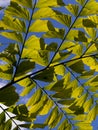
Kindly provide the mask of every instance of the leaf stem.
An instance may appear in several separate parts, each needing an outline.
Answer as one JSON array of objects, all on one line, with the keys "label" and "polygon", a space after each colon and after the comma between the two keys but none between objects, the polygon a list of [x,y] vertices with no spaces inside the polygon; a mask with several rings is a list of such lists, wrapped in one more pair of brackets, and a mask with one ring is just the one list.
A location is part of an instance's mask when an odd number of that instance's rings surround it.
[{"label": "leaf stem", "polygon": [[19,64],[21,60],[21,58],[25,44],[26,41],[28,36],[30,26],[32,21],[32,17],[34,13],[35,8],[37,1],[38,0],[35,0],[35,1],[32,11],[31,15],[27,29],[24,40],[21,51],[19,57],[18,61],[17,62],[15,73],[14,72],[13,78],[11,82],[13,82],[18,70]]},{"label": "leaf stem", "polygon": [[57,107],[63,114],[68,121],[74,129],[76,127],[74,125],[67,115],[68,114],[64,112],[66,111],[63,111],[61,107],[60,107],[56,101],[54,101],[54,100],[51,96],[51,94],[50,96],[44,88],[42,88],[33,78],[33,80],[36,84],[48,97],[52,102],[53,100],[53,102]]},{"label": "leaf stem", "polygon": [[3,111],[10,119],[11,121],[12,119],[12,121],[16,126],[19,130],[21,130],[21,129],[18,125],[14,120],[13,117],[11,117],[7,111],[6,112],[6,108],[5,110],[0,104],[0,107]]},{"label": "leaf stem", "polygon": [[[46,67],[42,69],[32,73],[21,78],[9,83],[1,88],[0,87],[0,91],[5,89],[6,88],[11,86],[11,85],[16,83],[24,79],[32,76],[33,75],[35,75],[41,72],[42,72],[48,68],[49,67]],[[71,63],[70,62],[78,60],[89,57],[95,57],[97,55],[98,55],[98,54],[92,54],[93,55],[88,55],[81,57],[80,57],[73,59],[65,61],[62,62],[54,65],[51,67],[54,67],[62,64],[63,65],[67,63]]]},{"label": "leaf stem", "polygon": [[87,0],[80,11],[71,25],[69,29],[65,35],[58,48],[57,49],[50,62],[48,65],[48,68],[52,62],[54,58],[58,52],[63,43],[66,39],[70,31],[78,18],[86,5],[87,4],[89,0]]}]

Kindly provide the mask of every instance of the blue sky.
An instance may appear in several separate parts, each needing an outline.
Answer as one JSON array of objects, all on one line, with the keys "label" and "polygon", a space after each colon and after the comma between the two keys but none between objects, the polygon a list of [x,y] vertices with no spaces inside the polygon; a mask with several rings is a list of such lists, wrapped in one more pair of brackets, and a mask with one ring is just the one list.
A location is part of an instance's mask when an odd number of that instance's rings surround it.
[{"label": "blue sky", "polygon": [[7,6],[10,2],[10,0],[0,0],[0,6]]},{"label": "blue sky", "polygon": [[[10,2],[10,0],[0,0],[0,6],[4,6],[3,7],[7,6]],[[93,126],[94,124],[94,130],[97,130],[98,128],[97,121],[98,123],[98,116],[95,122],[94,120]],[[66,0],[66,2],[70,3],[74,3],[75,0]],[[1,81],[0,86],[2,86],[6,83],[4,82],[2,82]],[[46,127],[46,129],[46,130],[48,129]],[[25,101],[27,100],[26,98]],[[1,15],[2,15],[2,14],[1,13]],[[0,64],[1,64],[1,63],[0,62]],[[24,99],[23,98],[23,100],[24,100]],[[98,1],[98,0],[97,0],[97,1]],[[44,130],[45,130],[45,129],[44,129]]]}]

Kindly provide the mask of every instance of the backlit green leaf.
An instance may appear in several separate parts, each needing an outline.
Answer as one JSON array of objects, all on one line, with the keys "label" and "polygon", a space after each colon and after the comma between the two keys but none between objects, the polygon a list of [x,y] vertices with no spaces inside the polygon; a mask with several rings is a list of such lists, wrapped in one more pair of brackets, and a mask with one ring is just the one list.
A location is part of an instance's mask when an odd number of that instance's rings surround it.
[{"label": "backlit green leaf", "polygon": [[49,1],[45,0],[39,0],[37,4],[38,9],[39,8],[48,7],[53,7],[64,6],[65,5],[63,1],[61,0],[51,0]]},{"label": "backlit green leaf", "polygon": [[[10,7],[9,5],[5,11],[6,16],[7,15],[14,16],[19,18],[23,18],[29,20],[30,19],[30,15],[28,10],[27,9],[22,7],[23,6],[18,5],[21,4],[19,2],[21,1],[17,1],[17,4],[16,1],[14,0],[13,0],[12,0],[10,4]],[[12,1],[15,1],[15,2],[14,2]],[[26,3],[26,5],[27,5],[27,4]]]},{"label": "backlit green leaf", "polygon": [[10,118],[5,124],[4,130],[7,130],[5,129],[10,130],[11,130],[12,126],[12,122]]},{"label": "backlit green leaf", "polygon": [[5,113],[3,112],[1,113],[0,114],[0,125],[4,123],[5,121]]},{"label": "backlit green leaf", "polygon": [[[4,16],[2,21],[0,21],[0,27],[2,27],[6,30],[10,30],[20,32],[26,32],[25,22],[20,20],[16,18],[12,18],[11,16]],[[12,25],[12,23],[13,23],[13,24]]]},{"label": "backlit green leaf", "polygon": [[1,35],[9,39],[17,41],[22,43],[23,42],[23,38],[21,34],[22,33],[10,32],[1,32],[0,35]]},{"label": "backlit green leaf", "polygon": [[[13,105],[18,101],[19,97],[15,90],[15,87],[11,86],[9,87],[8,87],[2,90],[0,90],[0,102],[8,106]],[[5,95],[6,95],[6,96],[5,97]],[[13,99],[13,100],[12,101],[12,99]]]},{"label": "backlit green leaf", "polygon": [[23,6],[30,8],[32,8],[32,0],[29,0],[29,2],[26,0],[20,0],[22,1],[18,0],[12,0],[12,1],[17,3]]},{"label": "backlit green leaf", "polygon": [[77,16],[78,14],[79,6],[78,5],[74,5],[70,4],[66,6],[65,6],[67,10],[73,14],[73,15]]},{"label": "backlit green leaf", "polygon": [[55,30],[52,24],[49,20],[37,20],[33,23],[32,24],[29,29],[29,32],[46,32],[50,30],[51,31],[55,31]]}]

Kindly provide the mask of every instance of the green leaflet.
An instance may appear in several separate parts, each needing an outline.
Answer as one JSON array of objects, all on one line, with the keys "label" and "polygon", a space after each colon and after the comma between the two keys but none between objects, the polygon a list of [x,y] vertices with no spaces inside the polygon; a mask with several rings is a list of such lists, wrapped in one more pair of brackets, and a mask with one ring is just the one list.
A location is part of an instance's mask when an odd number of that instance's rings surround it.
[{"label": "green leaflet", "polygon": [[95,0],[89,0],[82,12],[81,11],[81,16],[84,16],[96,14],[98,10],[98,2]]},{"label": "green leaflet", "polygon": [[61,114],[60,112],[57,116],[57,117],[49,127],[53,129],[54,128],[58,125],[63,116],[62,112]]},{"label": "green leaflet", "polygon": [[60,50],[65,50],[70,49],[68,50],[73,50],[73,47],[77,48],[75,47],[78,45],[73,42],[67,41],[65,42],[61,45]]},{"label": "green leaflet", "polygon": [[71,97],[72,89],[73,88],[69,88],[69,89],[62,90],[64,91],[62,92],[63,91],[57,92],[51,96],[54,98],[64,99],[69,98]]},{"label": "green leaflet", "polygon": [[19,64],[17,72],[16,77],[19,76],[21,76],[28,73],[35,68],[35,63],[29,60],[25,60],[23,61]]},{"label": "green leaflet", "polygon": [[[78,115],[79,114],[83,114],[84,112],[83,105],[85,102],[88,96],[88,94],[86,93],[81,96],[75,99],[75,100],[69,107],[70,110],[74,112],[74,114]],[[65,110],[66,112],[66,107]]]},{"label": "green leaflet", "polygon": [[74,99],[63,99],[61,100],[60,100],[57,102],[63,105],[70,106],[74,101]]},{"label": "green leaflet", "polygon": [[55,20],[60,23],[65,25],[69,27],[71,23],[71,16],[66,14],[62,14],[60,11],[54,10],[48,7],[44,8],[41,8],[34,13],[33,18],[33,19],[37,19],[48,18],[48,17]]},{"label": "green leaflet", "polygon": [[86,52],[86,54],[88,54],[97,53],[98,49],[98,46],[96,40],[95,43],[94,42]]},{"label": "green leaflet", "polygon": [[[15,87],[11,86],[9,87],[8,87],[0,91],[0,102],[4,104],[5,105],[9,106],[13,105],[18,101],[19,97],[19,96],[15,91]],[[10,89],[9,90],[9,88],[10,88]],[[5,97],[5,95],[6,95],[6,96]],[[12,99],[13,99],[13,100],[12,101]]]},{"label": "green leaflet", "polygon": [[91,98],[85,102],[83,106],[84,108],[84,112],[89,112],[90,109],[93,104],[93,99]]},{"label": "green leaflet", "polygon": [[82,5],[84,5],[85,1],[86,0],[77,0],[75,1]]},{"label": "green leaflet", "polygon": [[[75,60],[77,61],[73,61],[69,63],[67,63],[67,67],[68,65],[74,72],[82,74],[85,70],[84,68],[84,64],[83,64],[82,60]],[[79,66],[81,67],[78,67]]]},{"label": "green leaflet", "polygon": [[95,59],[92,57],[86,57],[88,58],[84,58],[82,59],[83,63],[90,67],[91,70],[94,70],[95,68],[95,71],[98,71],[98,69],[97,65],[98,67],[97,63],[96,59]]},{"label": "green leaflet", "polygon": [[65,8],[75,16],[77,16],[78,15],[79,7],[77,4],[71,5],[73,4],[68,4],[70,5],[66,5]]},{"label": "green leaflet", "polygon": [[20,0],[22,1],[18,0],[12,0],[12,1],[17,3],[23,6],[30,8],[32,8],[32,0],[29,0],[29,2],[26,0]]},{"label": "green leaflet", "polygon": [[[3,20],[0,21],[0,27],[4,28],[4,30],[10,30],[20,32],[26,32],[26,27],[25,22],[20,20],[16,18],[12,18],[11,16],[5,16],[4,15]],[[13,23],[13,24],[12,25],[12,23]]]},{"label": "green leaflet", "polygon": [[68,130],[71,130],[72,126],[69,124],[67,119],[63,121],[60,125],[58,129],[59,130],[66,130],[64,129]]},{"label": "green leaflet", "polygon": [[27,114],[28,116],[28,111],[27,107],[23,104],[22,104],[15,106],[15,108],[13,110],[14,113],[19,115],[23,115],[22,114],[26,116]]},{"label": "green leaflet", "polygon": [[11,1],[10,6],[9,5],[5,11],[5,14],[8,15],[12,16],[13,17],[14,16],[19,18],[23,18],[27,20],[30,20],[30,15],[29,11],[25,8],[24,8],[18,4],[19,2],[18,3]]},{"label": "green leaflet", "polygon": [[13,32],[1,32],[0,35],[1,35],[9,39],[14,40],[18,42],[22,42],[21,43],[23,42],[23,38],[21,33]]},{"label": "green leaflet", "polygon": [[92,92],[96,92],[98,88],[97,89],[98,83],[98,76],[96,75],[97,76],[93,76],[86,82],[83,84],[89,86],[89,90]]},{"label": "green leaflet", "polygon": [[75,102],[76,102],[76,106],[78,106],[82,107],[82,106],[86,100],[88,95],[86,92],[85,94],[84,94],[79,98],[77,98]]},{"label": "green leaflet", "polygon": [[63,82],[64,84],[64,79],[60,79],[62,80],[59,80],[50,84],[44,88],[47,90],[49,90],[58,92],[62,90],[64,86]]},{"label": "green leaflet", "polygon": [[15,54],[20,54],[20,52],[19,45],[17,43],[15,44],[12,43],[10,44],[9,45],[5,50],[5,52],[11,53],[12,55]]},{"label": "green leaflet", "polygon": [[85,122],[78,122],[74,125],[78,126],[79,130],[88,130],[86,129],[90,130],[93,130],[93,128],[89,122],[83,121]]},{"label": "green leaflet", "polygon": [[54,31],[50,31],[46,32],[43,36],[45,38],[56,38],[63,39],[64,38],[65,30],[66,29],[58,29],[56,27]]},{"label": "green leaflet", "polygon": [[46,50],[36,50],[28,49],[24,48],[22,55],[22,58],[25,59],[25,58],[28,59],[32,59],[30,60],[38,64],[43,66],[47,66],[49,61],[48,62],[49,58],[49,52]]},{"label": "green leaflet", "polygon": [[43,108],[39,113],[39,115],[44,115],[48,114],[51,109],[52,108],[54,104],[53,101],[49,100],[48,100],[43,107]]},{"label": "green leaflet", "polygon": [[[20,104],[20,105],[15,106],[12,111],[16,116],[17,114],[17,119],[20,121],[24,120],[26,122],[31,122],[33,120],[29,115],[28,109],[24,104]],[[15,129],[17,130],[17,128]]]},{"label": "green leaflet", "polygon": [[59,75],[64,76],[65,72],[65,68],[64,65],[57,65],[59,66],[55,66],[54,69],[55,73]]},{"label": "green leaflet", "polygon": [[24,124],[20,125],[21,127],[28,128],[32,129],[32,128],[36,129],[37,128],[43,128],[47,125],[45,124],[37,123],[31,124],[33,123],[29,124]]},{"label": "green leaflet", "polygon": [[29,29],[29,32],[46,32],[50,30],[51,31],[55,31],[55,30],[52,24],[49,20],[41,20],[39,19],[34,22],[32,24]]},{"label": "green leaflet", "polygon": [[[70,74],[68,72],[64,77],[63,79],[59,80],[56,81],[52,83],[45,87],[46,90],[54,91],[59,92],[63,92],[66,87],[67,89],[67,86],[70,82]],[[65,89],[65,91],[66,91],[66,90]]]},{"label": "green leaflet", "polygon": [[29,106],[31,106],[37,103],[38,101],[39,103],[40,98],[41,100],[42,94],[42,90],[40,89],[38,89],[31,97],[28,101],[26,105]]},{"label": "green leaflet", "polygon": [[32,60],[30,61],[35,61],[36,63],[44,66],[48,65],[49,51],[47,50],[45,50],[45,46],[44,39],[43,38],[39,38],[34,35],[33,35],[29,37],[26,42],[25,45],[26,49],[25,47],[22,54],[22,58],[28,58]]},{"label": "green leaflet", "polygon": [[71,30],[68,35],[67,38],[67,40],[69,40],[73,41],[74,39],[74,41],[87,42],[87,38],[84,32],[83,31],[75,30]]},{"label": "green leaflet", "polygon": [[39,19],[51,17],[56,15],[56,13],[52,8],[46,7],[45,8],[41,8],[36,11],[33,16],[33,19]]},{"label": "green leaflet", "polygon": [[6,121],[5,125],[4,130],[11,130],[12,126],[12,120],[10,119],[7,121]]},{"label": "green leaflet", "polygon": [[67,52],[58,52],[54,58],[53,60],[53,64],[66,59],[70,56],[71,52],[71,51]]},{"label": "green leaflet", "polygon": [[72,95],[73,98],[77,98],[81,95],[83,91],[83,87],[77,87],[77,88],[73,90]]},{"label": "green leaflet", "polygon": [[0,113],[0,128],[1,126],[5,121],[6,117],[5,118],[5,113],[4,112]]},{"label": "green leaflet", "polygon": [[95,70],[91,70],[89,71],[84,71],[79,77],[79,78],[83,78],[84,79],[89,78],[94,75]]},{"label": "green leaflet", "polygon": [[0,60],[7,62],[9,63],[7,64],[15,65],[16,63],[16,59],[15,55],[10,55],[12,54],[5,51],[1,53],[0,54]]},{"label": "green leaflet", "polygon": [[95,105],[89,112],[87,116],[87,121],[90,122],[91,122],[96,119],[96,117],[98,113],[98,105]]},{"label": "green leaflet", "polygon": [[32,77],[32,79],[36,79],[42,81],[48,82],[52,82],[54,80],[55,76],[54,73],[55,75],[54,70],[54,68],[52,67],[50,68],[45,70],[36,75]]},{"label": "green leaflet", "polygon": [[[58,115],[59,114],[58,109],[56,106],[55,109],[54,107],[50,114],[48,118],[46,119],[45,124],[48,124],[50,126],[51,126],[51,125],[56,119]],[[52,127],[50,127],[50,128],[51,128]]]},{"label": "green leaflet", "polygon": [[31,84],[28,85],[30,86],[25,87],[21,93],[20,95],[23,96],[25,96],[29,94],[35,86],[35,84],[33,83]]},{"label": "green leaflet", "polygon": [[56,51],[56,50],[58,46],[58,44],[54,42],[51,43],[46,46],[46,50],[51,51]]},{"label": "green leaflet", "polygon": [[4,65],[0,65],[0,78],[8,80],[11,80],[12,78],[13,71],[13,67],[11,65],[7,64],[2,64]]},{"label": "green leaflet", "polygon": [[[35,86],[36,86],[34,82],[29,78],[26,78],[18,82],[19,85],[25,88],[23,90],[21,93],[21,96],[24,96],[30,93]],[[16,77],[15,79],[17,79]]]},{"label": "green leaflet", "polygon": [[30,115],[34,117],[35,115],[36,117],[37,113],[41,113],[40,112],[43,108],[47,101],[48,100],[46,95],[43,95],[41,98],[41,100],[35,104],[31,106],[29,111]]},{"label": "green leaflet", "polygon": [[[94,15],[90,16],[86,17],[88,18],[81,18],[81,17],[77,19],[77,20],[74,25],[75,28],[84,28],[85,30],[85,26],[87,28],[92,28],[97,27],[98,17],[98,16]],[[92,34],[93,35],[96,33]]]},{"label": "green leaflet", "polygon": [[39,0],[36,6],[38,8],[49,7],[53,7],[64,6],[65,5],[63,1],[61,0],[49,0],[51,1],[43,0]]},{"label": "green leaflet", "polygon": [[16,63],[16,56],[15,55],[20,53],[19,47],[18,44],[8,44],[10,45],[6,48],[5,49],[4,51],[0,53],[0,59],[8,63],[8,64],[15,65]]},{"label": "green leaflet", "polygon": [[[97,33],[95,29],[93,28],[85,28],[86,31],[89,36],[93,39],[97,38],[96,37],[96,33]],[[90,24],[90,26],[91,26],[91,25]]]},{"label": "green leaflet", "polygon": [[26,48],[29,48],[35,50],[44,50],[45,46],[44,39],[42,38],[40,38],[34,35],[31,36],[27,39],[25,44]]},{"label": "green leaflet", "polygon": [[79,114],[81,115],[77,115],[72,119],[74,120],[81,121],[85,121],[87,115],[83,114]]}]

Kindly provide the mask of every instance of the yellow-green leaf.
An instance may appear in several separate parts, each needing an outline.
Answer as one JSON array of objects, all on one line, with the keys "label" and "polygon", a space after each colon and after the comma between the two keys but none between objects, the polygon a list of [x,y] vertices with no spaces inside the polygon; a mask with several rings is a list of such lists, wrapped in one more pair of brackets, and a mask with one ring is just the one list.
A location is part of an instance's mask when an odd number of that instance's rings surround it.
[{"label": "yellow-green leaf", "polygon": [[42,91],[43,90],[40,89],[36,90],[36,91],[31,97],[28,101],[26,105],[29,106],[31,106],[35,104],[40,101],[40,100],[42,96]]},{"label": "yellow-green leaf", "polygon": [[[29,11],[25,8],[24,8],[21,6],[19,4],[20,1],[16,3],[16,2],[11,1],[10,6],[9,5],[5,11],[5,14],[8,15],[12,16],[13,18],[14,16],[19,18],[23,18],[27,20],[31,19],[30,18],[30,14]],[[29,3],[29,2],[28,1],[28,3]]]},{"label": "yellow-green leaf", "polygon": [[50,1],[44,0],[39,0],[36,6],[36,7],[40,8],[47,7],[53,7],[64,6],[65,5],[63,1],[61,0],[48,0]]},{"label": "yellow-green leaf", "polygon": [[98,109],[98,105],[95,105],[89,112],[87,116],[87,121],[90,122],[91,122],[96,119]]},{"label": "yellow-green leaf", "polygon": [[45,46],[44,39],[42,38],[37,37],[34,35],[31,36],[27,39],[25,44],[26,48],[29,48],[35,50],[43,50]]},{"label": "yellow-green leaf", "polygon": [[32,8],[32,0],[26,1],[28,0],[20,0],[22,1],[18,0],[12,0],[12,1],[17,3],[23,6],[30,8]]},{"label": "yellow-green leaf", "polygon": [[22,42],[21,43],[23,42],[23,38],[21,33],[13,32],[1,32],[0,35],[1,35],[9,39],[14,40],[18,42]]},{"label": "yellow-green leaf", "polygon": [[69,5],[65,6],[67,10],[73,14],[75,16],[77,16],[78,15],[79,7],[77,4],[71,5],[73,4],[67,4]]},{"label": "yellow-green leaf", "polygon": [[[8,106],[14,105],[18,100],[19,99],[19,95],[16,93],[15,88],[16,87],[10,86],[8,87],[4,88],[6,89],[0,90],[0,102]],[[13,99],[13,100],[12,101],[12,99]]]},{"label": "yellow-green leaf", "polygon": [[29,32],[46,32],[50,30],[51,31],[55,31],[55,30],[52,24],[49,20],[35,20],[37,21],[33,22],[29,29]]},{"label": "yellow-green leaf", "polygon": [[25,22],[16,18],[12,18],[11,16],[5,16],[4,15],[3,20],[0,21],[0,27],[2,27],[6,30],[10,30],[20,32],[26,32],[26,27]]},{"label": "yellow-green leaf", "polygon": [[53,105],[53,101],[49,100],[48,100],[45,105],[44,105],[42,110],[41,110],[39,114],[42,115],[48,114],[51,109]]}]

